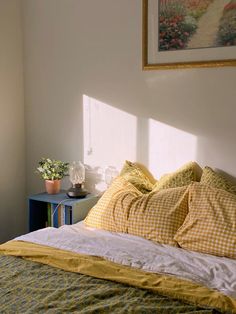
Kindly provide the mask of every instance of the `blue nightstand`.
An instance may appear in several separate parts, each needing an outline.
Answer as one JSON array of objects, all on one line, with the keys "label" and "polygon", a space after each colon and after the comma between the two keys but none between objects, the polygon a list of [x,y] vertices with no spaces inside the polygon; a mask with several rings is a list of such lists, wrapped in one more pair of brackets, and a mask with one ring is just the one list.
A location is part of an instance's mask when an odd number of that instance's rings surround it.
[{"label": "blue nightstand", "polygon": [[52,194],[42,193],[36,194],[29,196],[28,200],[29,212],[29,232],[33,231],[50,226],[54,227],[58,227],[64,224],[73,224],[84,219],[91,208],[98,202],[99,196],[95,196],[90,194],[84,198],[80,199],[74,199],[70,198],[66,195],[66,191],[62,191],[58,194]]}]

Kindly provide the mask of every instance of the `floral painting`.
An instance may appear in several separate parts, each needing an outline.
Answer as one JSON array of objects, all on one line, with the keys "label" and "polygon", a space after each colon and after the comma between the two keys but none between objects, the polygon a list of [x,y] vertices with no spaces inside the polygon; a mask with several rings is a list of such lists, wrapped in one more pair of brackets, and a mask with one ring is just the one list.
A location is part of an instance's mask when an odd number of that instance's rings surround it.
[{"label": "floral painting", "polygon": [[236,0],[143,0],[143,69],[164,69],[188,67],[236,66]]},{"label": "floral painting", "polygon": [[159,51],[163,51],[183,49],[205,48],[236,45],[236,0],[159,0]]}]

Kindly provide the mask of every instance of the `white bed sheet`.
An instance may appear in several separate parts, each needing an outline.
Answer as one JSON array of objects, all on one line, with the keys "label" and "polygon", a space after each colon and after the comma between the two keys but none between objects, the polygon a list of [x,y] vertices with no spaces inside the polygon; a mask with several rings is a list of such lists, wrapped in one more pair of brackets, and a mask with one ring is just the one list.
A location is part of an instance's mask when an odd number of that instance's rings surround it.
[{"label": "white bed sheet", "polygon": [[225,258],[189,251],[166,245],[159,244],[139,237],[126,234],[110,232],[88,227],[82,222],[72,225],[65,225],[57,229],[50,227],[32,232],[14,239],[15,240],[30,242],[84,254],[102,257],[110,261],[121,264],[141,269],[148,272],[161,273],[178,276],[178,277],[196,282],[217,290],[225,294],[236,298],[236,260]]}]

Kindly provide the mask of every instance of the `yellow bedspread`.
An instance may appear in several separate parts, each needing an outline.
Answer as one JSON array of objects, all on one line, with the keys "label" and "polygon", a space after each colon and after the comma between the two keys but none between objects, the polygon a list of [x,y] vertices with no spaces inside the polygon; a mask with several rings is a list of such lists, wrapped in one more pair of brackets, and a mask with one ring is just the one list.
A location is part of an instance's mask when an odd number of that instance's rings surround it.
[{"label": "yellow bedspread", "polygon": [[79,254],[31,243],[19,241],[10,241],[0,246],[0,254],[16,256],[29,260],[53,266],[67,271],[79,273],[97,278],[109,280],[130,285],[136,287],[150,290],[172,298],[188,302],[201,306],[209,306],[220,310],[226,312],[236,313],[236,300],[220,293],[189,281],[176,278],[177,277],[151,273],[121,265],[103,259],[103,258]]}]

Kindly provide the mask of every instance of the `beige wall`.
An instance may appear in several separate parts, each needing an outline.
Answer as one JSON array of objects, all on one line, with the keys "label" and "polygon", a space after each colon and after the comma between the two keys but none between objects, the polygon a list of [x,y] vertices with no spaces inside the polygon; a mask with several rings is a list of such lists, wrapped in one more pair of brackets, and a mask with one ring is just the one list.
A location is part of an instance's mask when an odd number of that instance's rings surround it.
[{"label": "beige wall", "polygon": [[[43,189],[43,182],[33,173],[40,156],[47,156],[68,160],[80,159],[93,160],[91,171],[95,171],[100,164],[112,164],[111,155],[105,152],[113,152],[113,156],[118,156],[115,166],[119,167],[122,159],[135,158],[150,167],[156,175],[160,175],[166,171],[171,170],[191,158],[197,160],[202,166],[207,164],[221,169],[236,177],[235,159],[236,151],[235,139],[236,127],[235,121],[236,111],[235,103],[236,95],[236,67],[221,68],[151,71],[143,72],[141,66],[141,41],[142,27],[141,0],[24,0],[25,65],[27,146],[27,170],[28,192],[35,192]],[[114,108],[111,123],[98,114],[95,120],[103,129],[103,134],[110,134],[112,141],[99,134],[99,127],[94,131],[90,146],[96,150],[98,145],[103,154],[85,148],[83,138],[83,94],[92,99],[92,107],[96,108],[96,101]],[[181,154],[175,142],[174,131],[165,136],[164,130],[158,142],[154,133],[150,138],[150,121],[163,123],[193,137],[195,146],[181,145]],[[136,136],[129,136],[129,122],[125,127],[128,134],[120,133],[121,139],[115,130],[124,128],[117,121],[115,108],[136,118]],[[116,144],[118,140],[122,143],[122,152]],[[165,156],[160,159],[162,149],[165,149]],[[188,152],[191,146],[191,154]]]},{"label": "beige wall", "polygon": [[[105,165],[112,165],[120,169],[124,159],[138,160],[146,164],[157,177],[191,159],[197,160],[202,166],[207,164],[225,171],[235,177],[235,130],[236,68],[197,69],[143,72],[141,68],[141,0],[132,1],[122,0],[23,0],[24,65],[23,69],[21,14],[21,0],[0,0],[1,67],[0,78],[1,82],[0,103],[1,170],[0,183],[1,206],[0,213],[0,243],[28,230],[25,188],[25,173],[27,177],[27,193],[39,192],[44,188],[43,183],[34,172],[37,162],[42,155],[70,161],[82,158],[90,167],[90,181],[98,182],[102,180]],[[24,104],[23,72],[25,76],[25,111]],[[26,155],[24,132],[26,126]],[[25,160],[27,160],[27,167],[25,172]],[[63,186],[69,186],[68,180]]]},{"label": "beige wall", "polygon": [[21,20],[21,12],[20,1],[16,0],[0,0],[0,69],[0,139],[1,147],[0,162],[1,166],[0,185],[0,197],[1,201],[0,210],[0,243],[13,237],[25,231],[26,220],[25,183],[25,153],[24,130],[24,112],[23,89],[22,33]]}]

